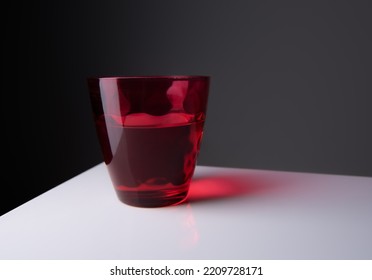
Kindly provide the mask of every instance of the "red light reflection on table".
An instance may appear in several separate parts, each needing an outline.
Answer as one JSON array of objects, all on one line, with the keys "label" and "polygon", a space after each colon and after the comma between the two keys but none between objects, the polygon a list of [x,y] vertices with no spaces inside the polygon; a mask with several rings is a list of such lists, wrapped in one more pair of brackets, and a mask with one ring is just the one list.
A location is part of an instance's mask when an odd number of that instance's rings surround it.
[{"label": "red light reflection on table", "polygon": [[186,203],[192,203],[204,201],[221,200],[236,198],[244,196],[251,196],[262,195],[273,192],[278,191],[277,187],[280,180],[279,176],[277,177],[266,177],[265,174],[259,174],[230,173],[232,174],[214,175],[204,175],[201,177],[195,176],[191,183],[188,196]]},{"label": "red light reflection on table", "polygon": [[186,215],[182,222],[182,225],[184,229],[187,234],[181,239],[181,247],[184,249],[190,249],[195,246],[198,242],[200,238],[200,237],[195,218],[192,212],[192,208],[190,204],[186,204]]}]

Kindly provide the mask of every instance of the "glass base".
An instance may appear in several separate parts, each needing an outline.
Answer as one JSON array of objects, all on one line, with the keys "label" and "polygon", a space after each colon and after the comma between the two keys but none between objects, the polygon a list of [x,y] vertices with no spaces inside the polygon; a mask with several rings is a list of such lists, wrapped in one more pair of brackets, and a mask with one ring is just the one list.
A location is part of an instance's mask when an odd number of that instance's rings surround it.
[{"label": "glass base", "polygon": [[117,188],[116,189],[117,196],[121,202],[128,205],[138,207],[149,208],[162,207],[179,204],[186,199],[188,193],[189,185],[184,186],[176,186],[162,188],[155,190],[144,190],[140,191],[136,190],[132,190],[135,188],[124,188],[128,190],[123,190],[123,187]]}]

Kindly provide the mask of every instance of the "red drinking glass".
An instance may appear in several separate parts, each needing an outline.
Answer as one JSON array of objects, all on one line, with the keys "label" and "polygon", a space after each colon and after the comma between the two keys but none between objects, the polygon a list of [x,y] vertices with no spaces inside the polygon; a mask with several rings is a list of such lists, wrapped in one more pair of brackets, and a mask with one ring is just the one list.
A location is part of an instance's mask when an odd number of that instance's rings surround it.
[{"label": "red drinking glass", "polygon": [[139,77],[102,77],[88,78],[88,86],[96,129],[104,160],[117,195],[122,202],[129,205],[141,207],[160,207],[179,203],[186,198],[194,171],[202,137],[208,99],[210,76],[141,76]]}]

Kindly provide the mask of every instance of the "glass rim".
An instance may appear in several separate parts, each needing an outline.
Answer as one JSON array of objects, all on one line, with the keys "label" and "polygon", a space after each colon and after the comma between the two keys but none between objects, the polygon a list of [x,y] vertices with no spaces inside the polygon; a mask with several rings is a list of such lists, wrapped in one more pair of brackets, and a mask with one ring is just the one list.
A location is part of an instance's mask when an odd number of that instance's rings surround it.
[{"label": "glass rim", "polygon": [[205,75],[140,75],[126,76],[122,75],[124,76],[93,76],[87,77],[87,80],[175,80],[173,81],[182,80],[208,80],[212,77],[211,76]]}]

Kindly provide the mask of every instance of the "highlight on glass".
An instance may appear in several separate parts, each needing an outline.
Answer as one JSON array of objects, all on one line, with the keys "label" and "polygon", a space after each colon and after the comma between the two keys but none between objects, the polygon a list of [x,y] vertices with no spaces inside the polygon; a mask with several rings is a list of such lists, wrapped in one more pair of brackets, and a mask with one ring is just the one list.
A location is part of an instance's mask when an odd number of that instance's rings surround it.
[{"label": "highlight on glass", "polygon": [[158,207],[171,205],[179,203],[186,198],[194,171],[200,147],[206,115],[210,80],[210,76],[152,76],[122,77],[94,77],[88,78],[88,85],[96,130],[106,166],[119,200],[126,204],[139,207]]}]

